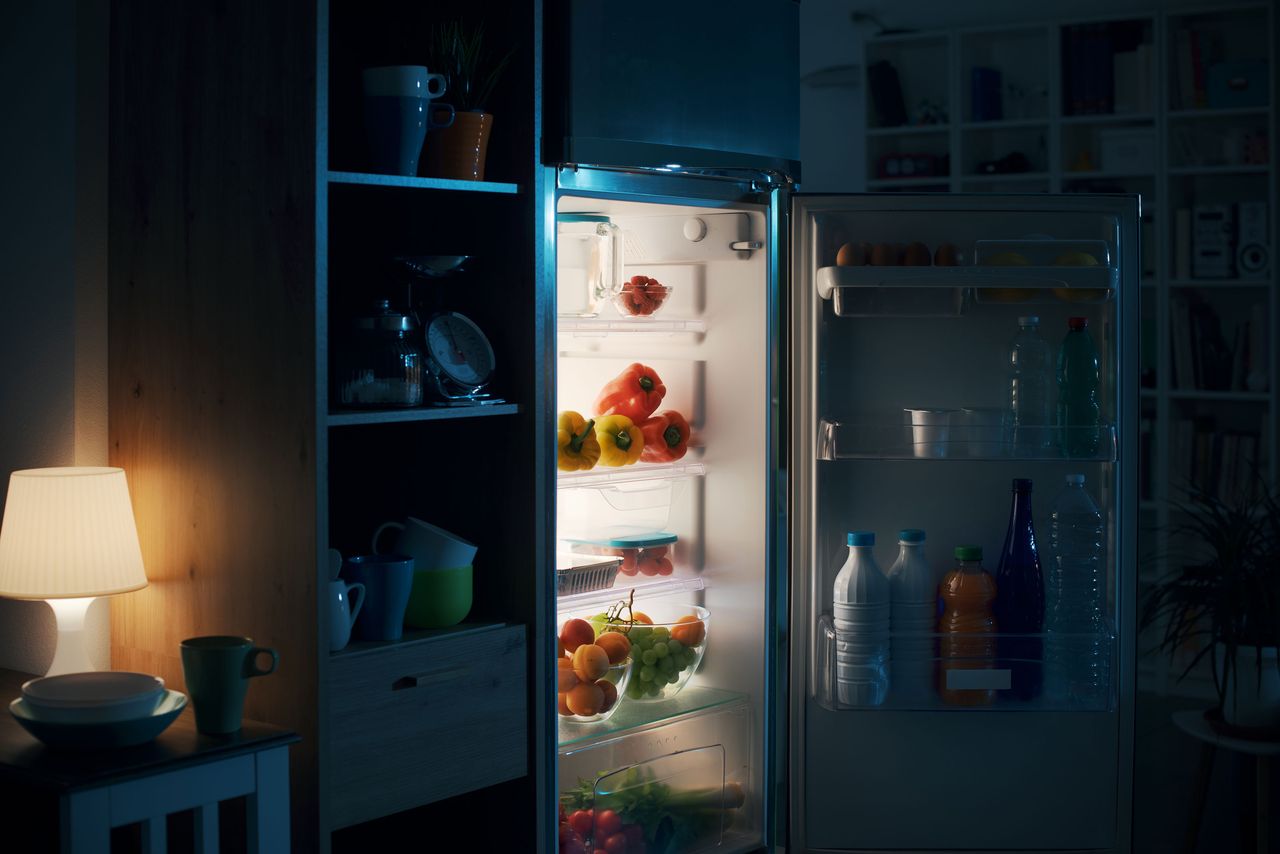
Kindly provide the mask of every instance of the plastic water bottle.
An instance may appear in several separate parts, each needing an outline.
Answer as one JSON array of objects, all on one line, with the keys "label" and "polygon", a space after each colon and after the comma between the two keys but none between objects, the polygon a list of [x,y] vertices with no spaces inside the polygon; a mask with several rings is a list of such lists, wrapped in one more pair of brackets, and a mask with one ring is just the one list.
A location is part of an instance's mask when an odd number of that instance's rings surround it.
[{"label": "plastic water bottle", "polygon": [[1071,457],[1093,457],[1098,451],[1101,416],[1099,401],[1100,370],[1098,352],[1088,331],[1088,322],[1086,317],[1073,317],[1068,320],[1069,330],[1064,339],[1057,358],[1057,376],[1058,390],[1057,423],[1060,430],[1062,454]]},{"label": "plastic water bottle", "polygon": [[932,695],[934,668],[933,634],[936,629],[937,603],[937,586],[934,572],[924,554],[925,531],[918,529],[905,529],[899,532],[899,554],[889,573],[891,608],[891,633],[890,658],[894,699],[918,704]]},{"label": "plastic water bottle", "polygon": [[1105,588],[1104,525],[1101,513],[1084,487],[1085,477],[1080,474],[1068,474],[1064,488],[1050,507],[1050,557],[1046,588],[1046,693],[1056,701],[1093,708],[1105,708],[1110,676],[1109,646],[1103,642]]},{"label": "plastic water bottle", "polygon": [[875,534],[870,532],[852,532],[847,535],[849,555],[834,581],[833,622],[836,633],[836,686],[840,705],[873,706],[882,704],[887,696],[889,681],[890,582],[876,564],[873,553]]},{"label": "plastic water bottle", "polygon": [[1031,507],[1032,480],[1019,478],[1012,481],[1013,501],[1009,525],[996,576],[997,596],[994,615],[1003,635],[999,643],[1000,657],[1011,673],[1011,696],[1021,700],[1032,700],[1041,694],[1043,680],[1043,645],[1039,636],[1043,631],[1045,611],[1045,590]]},{"label": "plastic water bottle", "polygon": [[1047,342],[1039,333],[1039,316],[1024,316],[1018,318],[1019,330],[1009,350],[1010,374],[1009,407],[1015,453],[1019,455],[1038,456],[1052,445],[1051,426],[1053,422],[1050,397],[1052,377],[1051,351]]}]

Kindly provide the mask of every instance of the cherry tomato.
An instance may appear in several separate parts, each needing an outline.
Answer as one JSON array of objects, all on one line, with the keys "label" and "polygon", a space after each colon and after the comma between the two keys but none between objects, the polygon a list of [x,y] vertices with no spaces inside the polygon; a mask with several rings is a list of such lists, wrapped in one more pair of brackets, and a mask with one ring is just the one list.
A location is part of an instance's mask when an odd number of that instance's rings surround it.
[{"label": "cherry tomato", "polygon": [[561,843],[559,850],[559,854],[587,854],[587,847],[578,839],[574,838],[566,842]]},{"label": "cherry tomato", "polygon": [[622,821],[619,815],[612,809],[605,809],[595,817],[595,828],[596,838],[607,840],[610,837],[622,831]]},{"label": "cherry tomato", "polygon": [[559,824],[559,842],[562,845],[571,840],[578,840],[579,836],[566,821]]},{"label": "cherry tomato", "polygon": [[625,825],[622,831],[627,840],[631,854],[637,854],[637,852],[642,852],[644,845],[644,836],[642,827],[638,824]]},{"label": "cherry tomato", "polygon": [[668,576],[673,574],[673,564],[667,557],[661,557],[657,559],[657,574],[661,576]]},{"label": "cherry tomato", "polygon": [[590,835],[593,823],[593,818],[590,812],[583,810],[577,810],[568,817],[569,825],[579,836],[585,838]]},{"label": "cherry tomato", "polygon": [[625,854],[628,850],[628,845],[626,836],[622,833],[617,833],[605,839],[605,849],[608,854]]}]

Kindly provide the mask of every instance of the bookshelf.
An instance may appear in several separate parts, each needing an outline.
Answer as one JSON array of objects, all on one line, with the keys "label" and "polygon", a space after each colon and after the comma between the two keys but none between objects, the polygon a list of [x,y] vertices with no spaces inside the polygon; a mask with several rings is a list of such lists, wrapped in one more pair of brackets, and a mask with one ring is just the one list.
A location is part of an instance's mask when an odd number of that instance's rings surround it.
[{"label": "bookshelf", "polygon": [[[906,34],[868,40],[866,47],[866,186],[871,191],[1030,192],[1121,192],[1142,194],[1142,346],[1140,520],[1143,530],[1139,594],[1171,569],[1154,556],[1173,553],[1170,526],[1177,523],[1171,501],[1189,478],[1211,479],[1219,490],[1239,489],[1255,453],[1262,476],[1276,484],[1277,359],[1276,246],[1277,182],[1271,157],[1276,137],[1275,9],[1268,3],[1217,4],[1165,12],[1153,2],[1151,12]],[[1196,258],[1196,224],[1207,227],[1227,204],[1235,218],[1227,233],[1237,233],[1245,217],[1272,257],[1263,270],[1250,273],[1235,263],[1214,267],[1209,243]],[[1150,637],[1140,639],[1140,688],[1204,698],[1204,678],[1175,681],[1176,670],[1164,657],[1142,656]],[[894,126],[878,81],[886,72],[885,62],[897,72],[908,124]],[[907,153],[921,159],[907,179],[886,175],[884,165]],[[1017,171],[982,175],[983,167]],[[918,168],[931,165],[937,174],[921,175]]]}]

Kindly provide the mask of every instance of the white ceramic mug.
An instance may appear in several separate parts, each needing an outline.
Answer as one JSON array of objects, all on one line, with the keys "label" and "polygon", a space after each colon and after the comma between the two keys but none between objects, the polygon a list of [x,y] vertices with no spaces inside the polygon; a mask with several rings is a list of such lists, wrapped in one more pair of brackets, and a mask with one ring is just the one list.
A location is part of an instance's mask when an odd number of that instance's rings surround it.
[{"label": "white ceramic mug", "polygon": [[395,528],[400,532],[393,546],[393,552],[412,556],[415,560],[416,571],[453,568],[471,565],[477,550],[475,545],[440,528],[413,517],[408,517],[405,523],[390,521],[384,523],[377,528],[372,539],[371,547],[374,554],[380,554],[378,543],[383,532],[389,528]]},{"label": "white ceramic mug", "polygon": [[331,581],[329,587],[330,591],[329,602],[331,611],[330,622],[330,651],[336,651],[342,649],[348,644],[352,630],[365,599],[365,586],[361,583],[349,584],[341,580]]}]

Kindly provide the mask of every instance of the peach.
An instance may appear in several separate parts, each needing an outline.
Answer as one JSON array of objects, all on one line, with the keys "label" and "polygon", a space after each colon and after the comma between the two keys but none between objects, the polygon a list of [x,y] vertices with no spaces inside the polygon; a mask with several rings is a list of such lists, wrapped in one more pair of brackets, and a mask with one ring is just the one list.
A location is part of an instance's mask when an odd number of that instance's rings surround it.
[{"label": "peach", "polygon": [[671,637],[687,647],[694,647],[700,644],[705,636],[705,626],[696,616],[688,615],[677,619],[677,624],[671,628]]},{"label": "peach", "polygon": [[601,679],[594,684],[602,690],[603,700],[600,708],[600,712],[607,712],[617,702],[618,696],[618,692],[616,686],[607,680]]},{"label": "peach", "polygon": [[610,665],[616,665],[625,661],[630,652],[631,645],[629,639],[619,632],[610,631],[602,634],[596,641],[596,645],[604,649],[608,657]]},{"label": "peach", "polygon": [[584,682],[592,682],[604,676],[609,667],[609,657],[606,650],[593,643],[580,645],[574,652],[572,660],[572,667],[578,678]]},{"label": "peach", "polygon": [[584,682],[574,688],[566,694],[566,705],[574,715],[588,716],[598,714],[604,702],[604,693],[598,685],[592,682]]},{"label": "peach", "polygon": [[562,628],[559,638],[566,652],[573,653],[583,644],[593,644],[595,637],[595,632],[590,623],[582,619],[569,619]]},{"label": "peach", "polygon": [[572,661],[566,657],[558,660],[558,667],[557,690],[561,693],[567,692],[577,685],[580,681],[573,668]]}]

